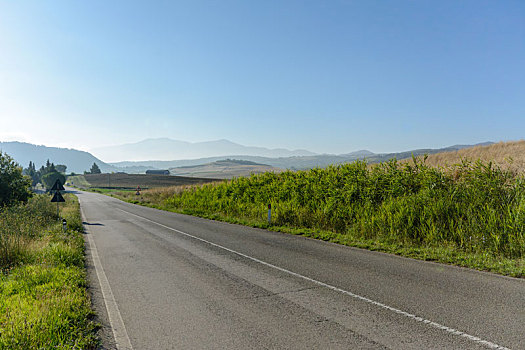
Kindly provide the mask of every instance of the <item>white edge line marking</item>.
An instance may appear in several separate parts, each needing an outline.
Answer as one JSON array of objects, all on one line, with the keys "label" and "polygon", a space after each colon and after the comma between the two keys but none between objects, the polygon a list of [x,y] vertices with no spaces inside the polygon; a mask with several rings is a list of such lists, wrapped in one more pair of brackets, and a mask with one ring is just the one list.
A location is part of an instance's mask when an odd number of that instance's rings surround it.
[{"label": "white edge line marking", "polygon": [[[101,263],[96,246],[91,233],[87,233],[87,237],[96,273],[101,289],[102,295],[106,308],[111,329],[116,343],[117,349],[122,350],[131,350],[133,349],[117,304],[108,280]],[[81,207],[81,214],[85,222],[85,216]]]},{"label": "white edge line marking", "polygon": [[153,223],[165,228],[186,236],[232,253],[258,263],[286,273],[340,293],[347,295],[354,298],[390,311],[416,321],[444,331],[454,335],[462,337],[476,343],[492,349],[505,350],[510,350],[510,349],[480,338],[441,324],[431,321],[415,315],[373,300],[363,296],[361,296],[337,287],[311,278],[272,264],[244,254],[231,249],[184,232],[170,227],[146,218],[118,208],[115,208],[121,211]]}]

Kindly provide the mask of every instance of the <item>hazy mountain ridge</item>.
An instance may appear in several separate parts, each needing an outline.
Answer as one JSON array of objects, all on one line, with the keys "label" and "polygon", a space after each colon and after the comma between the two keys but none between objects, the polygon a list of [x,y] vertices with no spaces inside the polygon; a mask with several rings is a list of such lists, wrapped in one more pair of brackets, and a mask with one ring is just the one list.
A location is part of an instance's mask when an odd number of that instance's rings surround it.
[{"label": "hazy mountain ridge", "polygon": [[67,165],[67,172],[82,173],[89,170],[93,163],[97,163],[102,172],[120,171],[117,168],[104,162],[87,152],[74,149],[53,147],[49,147],[42,145],[36,145],[28,143],[14,141],[12,142],[0,142],[0,150],[11,156],[22,167],[27,167],[30,161],[34,162],[37,169],[44,165],[48,159],[55,164],[62,164]]},{"label": "hazy mountain ridge", "polygon": [[177,159],[191,159],[221,156],[232,154],[240,154],[250,156],[260,156],[272,158],[279,157],[304,156],[315,155],[315,153],[305,150],[289,150],[280,148],[272,149],[261,147],[245,146],[223,139],[219,140],[194,143],[166,138],[159,138],[155,139],[147,139],[139,142],[113,146],[96,148],[90,150],[100,158],[109,160],[124,159],[161,160],[167,161]]},{"label": "hazy mountain ridge", "polygon": [[10,155],[23,167],[27,167],[30,161],[34,162],[38,168],[48,160],[56,164],[66,164],[68,172],[82,173],[90,168],[93,163],[97,163],[103,172],[115,172],[142,173],[150,169],[170,169],[191,166],[203,165],[227,159],[234,160],[248,161],[281,169],[301,170],[316,167],[325,167],[329,165],[350,162],[360,159],[365,159],[371,163],[389,160],[393,158],[402,159],[425,154],[433,154],[443,152],[455,151],[467,148],[492,144],[492,142],[487,142],[474,145],[456,145],[438,149],[420,149],[403,152],[378,154],[365,150],[361,150],[341,155],[321,154],[302,156],[280,157],[270,157],[243,155],[230,155],[226,154],[221,156],[190,159],[163,161],[127,161],[112,163],[105,163],[88,152],[65,148],[50,147],[20,142],[0,142],[0,150]]},{"label": "hazy mountain ridge", "polygon": [[126,168],[130,171],[140,167],[147,167],[151,169],[165,169],[176,168],[186,166],[196,166],[211,163],[228,158],[233,159],[251,161],[257,163],[264,164],[283,169],[300,170],[309,169],[315,167],[325,167],[334,164],[339,164],[354,161],[358,159],[366,159],[368,162],[373,163],[384,161],[395,158],[400,159],[410,158],[412,155],[417,156],[425,154],[433,154],[437,153],[455,151],[466,148],[493,144],[493,142],[485,142],[472,145],[455,145],[443,148],[435,149],[419,149],[402,152],[377,154],[367,150],[362,150],[340,155],[324,154],[309,156],[301,156],[273,158],[256,156],[240,155],[230,155],[184,160],[160,161],[143,161],[134,162],[130,161],[110,163],[112,165]]}]

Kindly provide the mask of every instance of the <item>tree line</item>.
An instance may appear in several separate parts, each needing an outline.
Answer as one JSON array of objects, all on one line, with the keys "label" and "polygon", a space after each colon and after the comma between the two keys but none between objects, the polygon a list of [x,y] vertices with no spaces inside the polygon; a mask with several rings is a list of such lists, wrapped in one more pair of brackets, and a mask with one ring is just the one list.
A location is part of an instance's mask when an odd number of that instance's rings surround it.
[{"label": "tree line", "polygon": [[[63,185],[66,180],[65,174],[67,169],[67,165],[59,164],[56,165],[48,159],[44,167],[44,164],[37,170],[34,162],[30,161],[27,168],[23,168],[9,155],[0,151],[0,208],[13,205],[20,202],[26,202],[32,195],[31,187],[35,186],[39,183],[43,184],[45,188],[50,189],[58,178]],[[84,174],[96,174],[101,173],[100,167],[94,162],[89,172],[85,170]],[[75,175],[73,172],[71,175]]]},{"label": "tree line", "polygon": [[[48,159],[45,166],[41,166],[40,170],[36,170],[35,164],[30,160],[28,168],[23,169],[23,174],[31,177],[32,181],[31,185],[35,187],[38,183],[42,183],[46,188],[50,188],[59,178],[62,183],[65,183],[65,174],[68,166],[61,164],[56,165]],[[100,174],[101,170],[96,163],[94,162],[89,171],[84,171],[84,174]],[[76,175],[72,171],[71,175]]]},{"label": "tree line", "polygon": [[35,187],[38,183],[42,183],[46,188],[50,188],[55,182],[58,178],[63,184],[65,181],[65,174],[68,166],[60,164],[56,165],[48,159],[45,166],[43,164],[40,169],[36,170],[35,164],[30,160],[28,168],[23,169],[23,175],[28,175],[31,179],[31,185]]}]

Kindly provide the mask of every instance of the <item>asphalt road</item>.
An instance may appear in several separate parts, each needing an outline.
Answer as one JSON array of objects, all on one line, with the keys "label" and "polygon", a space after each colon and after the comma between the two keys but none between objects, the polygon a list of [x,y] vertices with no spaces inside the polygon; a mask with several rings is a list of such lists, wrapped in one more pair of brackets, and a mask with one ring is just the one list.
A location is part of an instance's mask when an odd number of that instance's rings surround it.
[{"label": "asphalt road", "polygon": [[100,194],[77,192],[85,222],[89,273],[94,306],[103,325],[101,333],[105,348],[136,349],[474,349],[498,348],[525,349],[525,280],[512,278],[341,246],[296,236],[249,228],[136,206]]}]

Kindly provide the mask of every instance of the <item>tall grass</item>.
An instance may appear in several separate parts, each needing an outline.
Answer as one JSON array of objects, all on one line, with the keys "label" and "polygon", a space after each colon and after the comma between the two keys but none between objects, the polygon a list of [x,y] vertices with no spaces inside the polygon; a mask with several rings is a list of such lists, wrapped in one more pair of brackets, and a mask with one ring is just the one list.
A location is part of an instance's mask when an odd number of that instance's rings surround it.
[{"label": "tall grass", "polygon": [[86,291],[87,285],[84,264],[84,250],[81,221],[78,202],[74,195],[65,194],[66,203],[61,205],[61,217],[66,218],[69,227],[66,235],[62,231],[62,224],[57,221],[55,204],[50,202],[50,196],[38,195],[29,200],[27,204],[9,208],[3,208],[0,212],[0,312],[0,349],[92,349],[98,346],[94,331],[97,326],[90,319],[92,315],[89,299]]},{"label": "tall grass", "polygon": [[446,169],[430,167],[422,160],[414,159],[408,163],[400,163],[394,160],[371,167],[361,160],[355,163],[297,172],[267,173],[216,184],[189,187],[174,194],[163,203],[168,207],[197,214],[237,217],[260,222],[266,221],[267,205],[272,203],[274,224],[294,227],[327,230],[357,238],[422,246],[451,245],[462,251],[473,252],[489,252],[494,255],[515,258],[523,257],[525,252],[525,183],[523,179],[490,163],[464,161]]},{"label": "tall grass", "polygon": [[29,258],[29,248],[42,234],[43,229],[50,225],[56,219],[56,210],[47,197],[43,196],[35,196],[29,200],[27,204],[20,204],[16,206],[3,208],[0,212],[0,270],[5,270],[23,262]]}]

